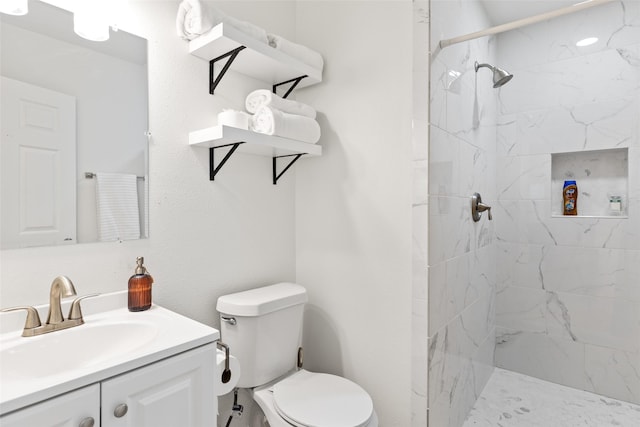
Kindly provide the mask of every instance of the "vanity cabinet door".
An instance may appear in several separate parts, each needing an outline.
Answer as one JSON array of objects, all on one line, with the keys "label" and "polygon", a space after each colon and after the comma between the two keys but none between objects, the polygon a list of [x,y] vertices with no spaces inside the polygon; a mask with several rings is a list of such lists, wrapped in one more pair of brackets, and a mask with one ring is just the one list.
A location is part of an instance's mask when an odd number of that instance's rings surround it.
[{"label": "vanity cabinet door", "polygon": [[0,417],[0,426],[5,427],[100,427],[100,387],[98,383],[50,399],[34,405]]},{"label": "vanity cabinet door", "polygon": [[217,412],[217,399],[214,393],[214,385],[216,350],[215,343],[200,347],[102,382],[102,427],[215,427]]}]

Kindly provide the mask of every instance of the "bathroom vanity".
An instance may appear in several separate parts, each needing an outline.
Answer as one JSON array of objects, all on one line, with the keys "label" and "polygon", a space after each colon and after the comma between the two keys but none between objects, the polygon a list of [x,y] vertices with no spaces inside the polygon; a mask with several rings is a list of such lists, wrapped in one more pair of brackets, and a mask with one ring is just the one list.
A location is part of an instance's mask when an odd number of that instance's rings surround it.
[{"label": "bathroom vanity", "polygon": [[143,312],[128,312],[126,291],[102,296],[83,302],[85,325],[33,337],[21,337],[24,313],[3,313],[2,330],[0,337],[0,424],[4,427],[48,426],[110,427],[114,426],[159,427],[215,425],[217,408],[215,388],[217,330],[157,306]]}]

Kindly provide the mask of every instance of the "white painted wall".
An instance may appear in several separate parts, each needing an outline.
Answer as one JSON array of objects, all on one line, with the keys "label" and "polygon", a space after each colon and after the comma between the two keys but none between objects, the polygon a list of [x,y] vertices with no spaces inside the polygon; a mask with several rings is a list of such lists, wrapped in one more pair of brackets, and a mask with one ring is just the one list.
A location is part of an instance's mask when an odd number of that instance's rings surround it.
[{"label": "white painted wall", "polygon": [[207,91],[208,63],[187,54],[187,44],[175,36],[175,15],[178,1],[133,1],[131,20],[122,27],[149,39],[150,145],[150,239],[145,241],[80,245],[61,248],[40,248],[0,252],[1,271],[0,306],[46,303],[51,280],[60,273],[70,276],[81,294],[125,289],[137,255],[143,255],[155,280],[153,301],[207,324],[218,326],[214,304],[219,295],[283,280],[295,280],[309,288],[310,304],[307,314],[306,367],[341,374],[361,384],[372,395],[382,426],[410,426],[411,408],[411,151],[412,9],[410,1],[359,2],[276,2],[268,1],[219,3],[224,10],[319,50],[326,58],[325,80],[321,85],[300,91],[298,98],[319,108],[325,156],[301,160],[275,187],[271,183],[271,162],[268,158],[234,155],[214,183],[208,180],[208,151],[187,146],[187,132],[214,124],[221,108],[241,108],[245,94],[265,84],[232,74],[227,75],[213,98]]},{"label": "white painted wall", "polygon": [[310,302],[306,311],[305,344],[306,365],[309,369],[339,374],[356,381],[372,395],[382,426],[409,426],[411,417],[411,380],[410,376],[411,326],[411,231],[412,5],[411,1],[345,2],[306,1],[297,3],[297,40],[323,53],[326,65],[322,84],[299,91],[296,98],[317,107],[322,128],[323,158],[296,167],[296,280],[308,288]]},{"label": "white painted wall", "polygon": [[[295,279],[294,214],[294,175],[284,176],[276,187],[271,184],[271,159],[239,154],[231,158],[214,183],[208,180],[208,150],[188,147],[188,132],[215,124],[217,113],[224,108],[242,108],[246,93],[266,85],[231,72],[224,79],[215,97],[208,94],[208,63],[188,54],[187,43],[175,35],[175,23],[178,1],[132,1],[127,22],[122,25],[122,29],[149,39],[149,103],[150,127],[153,137],[150,143],[150,218],[151,238],[146,241],[86,244],[66,247],[0,251],[0,306],[47,303],[51,279],[60,274],[68,275],[74,282],[79,293],[106,292],[126,289],[128,279],[133,273],[136,256],[142,255],[155,280],[153,301],[215,327],[218,323],[215,307],[217,297],[226,293],[278,281]],[[289,34],[293,33],[293,3],[245,2],[246,7],[233,12],[273,31]],[[245,9],[248,17],[240,15]]]}]

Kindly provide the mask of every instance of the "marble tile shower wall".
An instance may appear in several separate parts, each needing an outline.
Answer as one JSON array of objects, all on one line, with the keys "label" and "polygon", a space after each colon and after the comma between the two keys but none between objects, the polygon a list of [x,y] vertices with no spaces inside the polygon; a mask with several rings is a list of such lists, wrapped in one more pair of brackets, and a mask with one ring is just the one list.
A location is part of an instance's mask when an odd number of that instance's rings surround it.
[{"label": "marble tile shower wall", "polygon": [[[640,404],[640,213],[640,2],[625,0],[500,35],[498,39],[498,62],[516,76],[500,93],[497,141],[497,204],[495,212],[498,256],[496,310],[496,366],[627,401]],[[628,194],[624,198],[628,219],[553,217],[551,186],[551,153],[586,151],[627,147],[628,151]],[[576,40],[592,36],[600,38],[595,45],[583,48],[575,47]]]},{"label": "marble tile shower wall", "polygon": [[475,191],[481,193],[485,203],[492,205],[496,198],[496,176],[495,169],[497,91],[492,88],[491,72],[483,68],[476,76],[474,62],[495,62],[495,40],[486,38],[460,44],[440,50],[436,47],[440,40],[473,32],[491,26],[479,1],[431,0],[431,20],[430,113],[428,167],[428,334],[428,424],[437,427],[460,427],[492,373],[495,343],[495,321],[494,308],[496,281],[496,246],[494,236],[494,221],[489,222],[486,213],[477,224],[471,220],[470,197]]},{"label": "marble tile shower wall", "polygon": [[411,363],[412,375],[412,411],[411,422],[412,427],[427,427],[428,339],[427,319],[428,305],[427,296],[428,278],[427,271],[428,259],[427,255],[428,241],[428,118],[429,104],[428,90],[429,78],[429,62],[428,58],[429,40],[429,0],[418,0],[413,2],[413,99],[412,136],[413,188],[412,213],[412,327],[412,359]]}]

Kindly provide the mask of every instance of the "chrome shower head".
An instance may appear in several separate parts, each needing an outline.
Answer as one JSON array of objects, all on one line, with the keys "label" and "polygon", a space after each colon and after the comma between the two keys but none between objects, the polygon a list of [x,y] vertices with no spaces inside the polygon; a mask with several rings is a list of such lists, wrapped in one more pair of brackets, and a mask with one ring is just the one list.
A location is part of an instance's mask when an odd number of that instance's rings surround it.
[{"label": "chrome shower head", "polygon": [[475,71],[477,72],[479,68],[484,67],[491,69],[493,73],[493,88],[497,88],[502,86],[508,82],[513,78],[513,75],[502,69],[493,66],[489,64],[479,64],[476,60],[475,65]]}]

